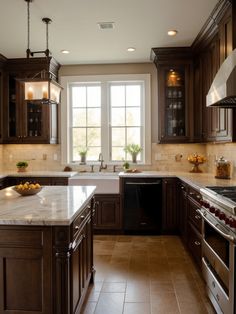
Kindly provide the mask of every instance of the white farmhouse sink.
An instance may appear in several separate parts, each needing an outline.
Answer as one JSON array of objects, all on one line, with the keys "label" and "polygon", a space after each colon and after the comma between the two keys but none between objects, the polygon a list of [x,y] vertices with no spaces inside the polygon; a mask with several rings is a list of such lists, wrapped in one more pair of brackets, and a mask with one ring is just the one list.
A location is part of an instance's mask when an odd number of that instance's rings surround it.
[{"label": "white farmhouse sink", "polygon": [[95,173],[79,173],[73,177],[69,178],[69,185],[82,185],[87,186],[92,185],[96,186],[96,190],[95,193],[98,194],[118,194],[119,192],[119,178],[118,173],[101,172],[97,172]]}]

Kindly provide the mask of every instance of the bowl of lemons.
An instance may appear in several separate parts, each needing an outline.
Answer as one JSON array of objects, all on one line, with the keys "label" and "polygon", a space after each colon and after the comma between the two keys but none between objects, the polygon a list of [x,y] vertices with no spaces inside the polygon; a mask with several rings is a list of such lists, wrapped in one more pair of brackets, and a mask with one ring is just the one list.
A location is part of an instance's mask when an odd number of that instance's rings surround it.
[{"label": "bowl of lemons", "polygon": [[14,189],[13,190],[17,192],[19,194],[23,196],[25,196],[34,195],[38,193],[42,190],[42,186],[38,183],[24,182],[26,183],[21,183],[12,188]]}]

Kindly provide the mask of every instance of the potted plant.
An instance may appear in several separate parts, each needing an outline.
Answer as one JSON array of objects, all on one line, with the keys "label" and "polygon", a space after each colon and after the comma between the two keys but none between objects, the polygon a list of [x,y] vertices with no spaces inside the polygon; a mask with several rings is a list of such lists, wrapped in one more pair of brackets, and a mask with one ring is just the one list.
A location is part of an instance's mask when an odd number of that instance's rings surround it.
[{"label": "potted plant", "polygon": [[18,170],[18,172],[25,172],[27,167],[28,167],[28,162],[24,161],[21,161],[17,162],[16,166]]},{"label": "potted plant", "polygon": [[80,158],[81,158],[80,164],[86,164],[86,157],[88,150],[86,146],[85,148],[81,148],[79,151]]},{"label": "potted plant", "polygon": [[137,162],[137,156],[142,150],[142,148],[137,144],[130,144],[125,147],[125,152],[129,153],[132,157],[132,162],[135,163]]}]

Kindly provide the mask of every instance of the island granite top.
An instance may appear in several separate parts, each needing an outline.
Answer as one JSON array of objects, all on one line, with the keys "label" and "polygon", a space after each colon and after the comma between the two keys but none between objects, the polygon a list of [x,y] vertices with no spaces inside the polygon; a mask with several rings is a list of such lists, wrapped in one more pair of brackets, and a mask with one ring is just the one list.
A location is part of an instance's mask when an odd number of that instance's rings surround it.
[{"label": "island granite top", "polygon": [[74,219],[79,213],[88,203],[94,194],[95,190],[95,186],[45,186],[38,194],[29,196],[22,196],[15,192],[12,187],[9,187],[0,191],[0,225],[48,225],[52,226],[57,225],[70,225]]}]

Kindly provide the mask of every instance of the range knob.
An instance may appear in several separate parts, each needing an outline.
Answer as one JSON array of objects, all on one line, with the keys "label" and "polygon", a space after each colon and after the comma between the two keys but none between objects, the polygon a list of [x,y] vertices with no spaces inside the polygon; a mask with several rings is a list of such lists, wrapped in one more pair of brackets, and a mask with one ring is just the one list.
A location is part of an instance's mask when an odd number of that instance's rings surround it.
[{"label": "range knob", "polygon": [[204,207],[206,208],[210,208],[210,204],[206,201],[204,203]]},{"label": "range knob", "polygon": [[228,217],[225,218],[225,223],[228,225],[230,225],[230,218]]},{"label": "range knob", "polygon": [[221,212],[220,211],[219,218],[221,220],[225,220],[226,218],[226,217],[225,213]]},{"label": "range knob", "polygon": [[229,220],[229,224],[231,228],[236,228],[236,220],[234,218],[230,217]]},{"label": "range knob", "polygon": [[216,210],[214,206],[210,206],[209,210],[210,210],[211,213],[215,213],[215,209]]}]

